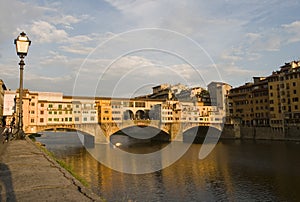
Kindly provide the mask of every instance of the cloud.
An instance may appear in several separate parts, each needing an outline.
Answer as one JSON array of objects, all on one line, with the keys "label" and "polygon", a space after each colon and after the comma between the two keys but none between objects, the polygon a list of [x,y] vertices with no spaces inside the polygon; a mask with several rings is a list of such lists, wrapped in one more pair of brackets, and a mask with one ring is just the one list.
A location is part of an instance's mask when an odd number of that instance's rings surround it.
[{"label": "cloud", "polygon": [[52,22],[52,23],[57,24],[70,25],[80,22],[82,20],[79,16],[79,18],[71,15],[65,15],[61,16],[57,16],[53,17]]},{"label": "cloud", "polygon": [[49,8],[47,8],[31,4],[32,3],[22,1],[14,0],[1,0],[0,3],[0,14],[1,18],[0,23],[0,32],[1,34],[0,43],[2,43],[6,40],[16,36],[20,33],[15,30],[22,30],[29,24],[27,23],[32,21],[30,20],[37,19],[41,17],[42,17],[43,13],[49,11]]},{"label": "cloud", "polygon": [[[13,49],[11,42],[22,30],[26,31],[33,43],[26,61],[30,66],[25,73],[33,76],[26,80],[27,84],[31,83],[31,79],[37,83],[41,82],[46,89],[64,89],[63,78],[68,82],[74,78],[81,65],[85,67],[80,70],[81,78],[79,85],[84,86],[83,90],[79,94],[89,91],[90,85],[98,85],[91,82],[97,81],[113,59],[118,59],[111,66],[102,79],[106,79],[102,87],[108,94],[111,89],[108,85],[115,85],[118,79],[122,78],[122,90],[133,89],[138,85],[145,83],[178,82],[184,79],[191,83],[207,82],[219,79],[218,71],[224,80],[233,84],[244,81],[256,74],[297,54],[300,38],[300,20],[295,11],[299,10],[299,5],[294,1],[283,2],[278,0],[270,0],[262,1],[258,0],[243,2],[238,0],[222,1],[165,1],[105,0],[110,6],[100,1],[72,2],[62,1],[50,3],[49,1],[32,1],[1,0],[0,5],[0,14],[4,20],[0,20],[1,44],[0,54],[2,62],[1,69],[6,71],[0,74],[10,79],[10,84],[16,85],[14,80],[19,71],[16,67],[15,53],[11,57]],[[162,28],[161,31],[148,30],[144,32],[130,32],[128,31],[146,28]],[[211,64],[214,60],[218,65],[219,71]],[[71,90],[70,85],[66,83],[66,89]],[[199,45],[197,48],[188,38]],[[162,30],[175,30],[171,33]],[[46,86],[46,80],[52,86]],[[196,71],[190,66],[196,66]],[[202,78],[197,78],[198,72]],[[154,48],[150,52],[147,48]]]},{"label": "cloud", "polygon": [[73,45],[63,46],[59,46],[60,50],[70,53],[83,55],[87,55],[94,50],[93,49],[92,47],[85,47],[81,45],[77,44],[71,44]]},{"label": "cloud", "polygon": [[66,41],[68,37],[68,33],[64,30],[62,29],[58,29],[53,25],[48,22],[40,20],[33,22],[33,23],[30,29],[30,31],[31,35],[35,38],[35,42],[40,43],[57,43],[64,42]]},{"label": "cloud", "polygon": [[284,30],[285,31],[289,34],[289,38],[287,39],[287,43],[292,43],[299,42],[300,40],[300,21],[295,21],[289,24],[283,24],[282,27]]},{"label": "cloud", "polygon": [[216,65],[221,68],[219,68],[220,73],[223,80],[225,82],[233,86],[238,86],[243,84],[243,83],[252,81],[252,77],[256,76],[260,76],[261,72],[257,70],[246,69],[241,66],[237,65],[233,62],[234,63],[228,63]]}]

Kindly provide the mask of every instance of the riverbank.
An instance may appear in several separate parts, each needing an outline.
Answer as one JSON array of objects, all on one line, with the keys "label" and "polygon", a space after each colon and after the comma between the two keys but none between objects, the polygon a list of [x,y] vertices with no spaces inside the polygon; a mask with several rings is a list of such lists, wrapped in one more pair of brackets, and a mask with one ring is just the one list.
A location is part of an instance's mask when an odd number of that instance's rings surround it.
[{"label": "riverbank", "polygon": [[292,141],[300,141],[300,126],[289,126],[284,128],[286,129],[282,130],[277,130],[273,128],[269,127],[261,127],[247,126],[243,126],[236,124],[225,124],[221,134],[221,139],[238,139],[245,140],[249,139],[258,140],[271,140]]},{"label": "riverbank", "polygon": [[28,137],[26,140],[16,140],[3,144],[1,141],[0,152],[0,201],[102,201],[100,197],[93,193],[53,160],[36,146]]}]

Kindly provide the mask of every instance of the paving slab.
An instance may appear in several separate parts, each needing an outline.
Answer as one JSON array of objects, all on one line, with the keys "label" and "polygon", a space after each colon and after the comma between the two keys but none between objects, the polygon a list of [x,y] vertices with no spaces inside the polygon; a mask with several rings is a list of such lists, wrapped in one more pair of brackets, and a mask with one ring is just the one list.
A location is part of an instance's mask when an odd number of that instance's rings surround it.
[{"label": "paving slab", "polygon": [[75,178],[35,145],[28,137],[26,140],[14,140],[4,144],[0,143],[0,201],[103,201],[100,197],[92,192],[91,190],[85,187]]}]

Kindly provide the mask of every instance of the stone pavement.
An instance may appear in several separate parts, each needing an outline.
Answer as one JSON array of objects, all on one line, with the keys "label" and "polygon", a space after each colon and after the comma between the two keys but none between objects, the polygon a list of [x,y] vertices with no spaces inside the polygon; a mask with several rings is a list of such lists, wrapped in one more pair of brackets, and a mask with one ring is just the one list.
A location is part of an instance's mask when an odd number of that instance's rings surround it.
[{"label": "stone pavement", "polygon": [[2,138],[1,136],[0,149],[0,201],[101,201],[101,198],[85,187],[65,170],[62,168],[53,160],[38,148],[30,139],[22,140],[15,140],[2,144]]}]

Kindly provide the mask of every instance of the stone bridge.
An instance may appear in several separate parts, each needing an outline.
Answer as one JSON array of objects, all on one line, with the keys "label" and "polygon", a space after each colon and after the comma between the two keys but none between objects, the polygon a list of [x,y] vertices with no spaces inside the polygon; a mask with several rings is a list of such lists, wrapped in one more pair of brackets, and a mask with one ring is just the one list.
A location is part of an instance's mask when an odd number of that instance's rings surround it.
[{"label": "stone bridge", "polygon": [[41,126],[37,126],[35,131],[30,132],[39,132],[52,129],[52,130],[63,129],[70,129],[80,131],[89,135],[94,136],[94,143],[99,143],[110,142],[110,136],[114,134],[119,131],[132,127],[138,127],[142,128],[146,127],[150,127],[158,129],[164,132],[170,136],[170,141],[183,141],[183,134],[190,129],[197,127],[212,127],[220,131],[222,130],[222,125],[219,123],[212,124],[208,123],[194,122],[179,122],[163,123],[158,120],[127,120],[120,123],[110,122],[112,123],[102,123],[80,124],[60,124],[54,125],[56,124]]}]

